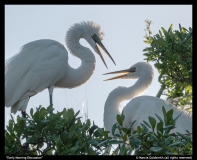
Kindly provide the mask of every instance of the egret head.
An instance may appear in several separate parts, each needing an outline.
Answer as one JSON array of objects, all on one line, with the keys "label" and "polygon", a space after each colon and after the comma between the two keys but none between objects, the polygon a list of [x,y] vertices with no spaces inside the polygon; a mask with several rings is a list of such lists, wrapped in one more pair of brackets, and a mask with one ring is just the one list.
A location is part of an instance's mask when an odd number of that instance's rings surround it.
[{"label": "egret head", "polygon": [[129,69],[117,71],[103,74],[103,75],[110,74],[120,74],[120,75],[115,77],[104,80],[105,81],[121,78],[124,79],[137,79],[141,76],[145,75],[146,74],[150,74],[153,78],[153,70],[150,64],[146,62],[139,62],[135,64],[130,67]]},{"label": "egret head", "polygon": [[101,58],[106,67],[107,67],[107,66],[103,57],[97,45],[99,45],[110,58],[114,63],[116,66],[115,62],[105,47],[101,41],[104,39],[104,34],[101,30],[100,26],[97,24],[91,21],[90,23],[89,21],[87,22],[80,23],[85,26],[83,28],[83,33],[82,38],[83,36],[94,50]]},{"label": "egret head", "polygon": [[[114,63],[116,66],[115,62],[105,47],[102,43],[101,40],[103,40],[104,36],[104,34],[101,30],[100,26],[97,24],[91,21],[86,21],[88,22],[83,22],[74,24],[68,31],[66,35],[66,43],[71,53],[74,53],[76,48],[77,50],[79,47],[79,43],[77,42],[80,38],[84,38],[90,45],[94,50],[101,58],[106,67],[108,67],[107,66],[103,57],[97,45],[99,45],[110,58]],[[76,53],[75,55],[77,56]]]}]

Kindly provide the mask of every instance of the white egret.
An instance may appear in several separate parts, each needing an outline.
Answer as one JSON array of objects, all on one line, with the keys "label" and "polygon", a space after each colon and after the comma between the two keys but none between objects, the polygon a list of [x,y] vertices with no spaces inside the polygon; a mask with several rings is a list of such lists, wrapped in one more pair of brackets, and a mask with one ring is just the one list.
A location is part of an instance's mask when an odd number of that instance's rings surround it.
[{"label": "white egret", "polygon": [[64,46],[60,43],[54,40],[44,39],[33,41],[24,45],[18,53],[6,61],[5,68],[5,107],[11,107],[11,112],[15,113],[18,111],[25,111],[29,100],[31,96],[33,96],[47,88],[48,88],[50,97],[50,104],[52,104],[52,94],[54,87],[63,88],[73,88],[81,85],[87,81],[91,76],[95,68],[95,57],[89,48],[82,46],[79,42],[79,38],[84,38],[101,58],[106,67],[107,66],[103,57],[97,45],[97,44],[102,48],[115,64],[113,59],[107,50],[104,46],[101,41],[104,37],[104,34],[101,30],[99,25],[91,21],[88,21],[75,24],[69,29],[66,35],[65,41],[68,48],[70,52],[81,60],[81,64],[79,68],[75,69],[68,65],[68,53]]},{"label": "white egret", "polygon": [[[173,117],[174,118],[179,115],[181,111],[167,101],[151,96],[138,96],[147,90],[151,83],[153,78],[154,74],[153,70],[150,64],[146,62],[138,62],[132,66],[128,69],[114,72],[107,73],[105,74],[110,74],[119,73],[122,75],[112,78],[106,80],[110,80],[119,78],[130,79],[138,79],[136,83],[132,86],[127,88],[122,86],[118,87],[111,91],[105,103],[104,110],[104,129],[111,132],[112,126],[117,122],[116,119],[117,114],[121,114],[120,110],[119,112],[120,103],[126,100],[131,100],[123,109],[123,114],[126,116],[123,122],[123,126],[127,128],[131,126],[132,122],[136,121],[134,124],[132,129],[136,130],[140,123],[143,123],[143,120],[149,122],[148,117],[151,116],[157,119],[155,113],[161,117],[163,117],[162,108],[163,105],[167,111],[173,108],[174,112]],[[187,129],[192,133],[192,117],[189,115],[183,112],[176,122],[176,128],[169,133],[179,132],[185,134]]]}]

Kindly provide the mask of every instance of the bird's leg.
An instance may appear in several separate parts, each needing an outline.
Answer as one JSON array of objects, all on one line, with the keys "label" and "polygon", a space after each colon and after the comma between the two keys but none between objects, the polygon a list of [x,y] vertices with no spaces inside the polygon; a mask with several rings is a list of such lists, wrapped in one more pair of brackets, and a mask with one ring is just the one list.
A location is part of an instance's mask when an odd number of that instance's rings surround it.
[{"label": "bird's leg", "polygon": [[49,95],[50,97],[49,96],[50,100],[50,105],[52,105],[52,95]]},{"label": "bird's leg", "polygon": [[22,117],[25,118],[26,118],[26,111],[21,111]]},{"label": "bird's leg", "polygon": [[55,86],[52,86],[48,88],[49,92],[50,105],[54,104],[52,102],[52,95],[54,87]]},{"label": "bird's leg", "polygon": [[[26,118],[26,111],[21,111],[22,117],[25,118]],[[30,151],[29,145],[27,144],[25,144],[25,147],[27,151]],[[26,143],[28,140],[28,135],[26,138]]]}]

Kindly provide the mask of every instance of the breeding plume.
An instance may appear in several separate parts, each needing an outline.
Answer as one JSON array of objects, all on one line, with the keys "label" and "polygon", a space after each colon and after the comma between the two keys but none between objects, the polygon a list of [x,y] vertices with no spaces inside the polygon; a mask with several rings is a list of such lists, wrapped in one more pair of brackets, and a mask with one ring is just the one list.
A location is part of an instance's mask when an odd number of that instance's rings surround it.
[{"label": "breeding plume", "polygon": [[6,61],[5,66],[5,107],[11,107],[11,113],[16,113],[18,109],[18,111],[25,111],[30,97],[48,88],[50,97],[50,104],[52,104],[52,94],[54,87],[65,88],[73,88],[81,85],[85,83],[91,76],[95,68],[95,57],[89,48],[82,46],[79,42],[79,38],[84,38],[90,45],[93,49],[101,58],[106,67],[107,66],[103,57],[97,45],[97,44],[102,48],[115,64],[113,59],[107,50],[104,46],[101,41],[104,37],[104,34],[101,30],[100,26],[93,22],[84,22],[75,24],[69,29],[66,35],[65,41],[68,48],[71,53],[75,56],[81,59],[81,64],[79,68],[75,69],[68,65],[68,53],[64,46],[60,43],[53,40],[45,39],[33,41],[24,45],[18,53]]},{"label": "breeding plume", "polygon": [[[171,109],[174,109],[173,118],[177,117],[181,113],[182,112],[168,102],[159,98],[151,96],[139,96],[148,89],[152,81],[154,74],[153,70],[150,64],[146,62],[138,62],[132,66],[128,69],[114,72],[106,73],[107,74],[113,74],[118,73],[122,75],[112,78],[106,80],[110,80],[119,78],[130,79],[138,79],[136,83],[132,86],[127,88],[122,86],[118,87],[112,91],[110,93],[105,103],[104,110],[104,129],[111,132],[112,126],[117,122],[116,119],[117,114],[121,114],[120,110],[120,103],[126,100],[132,100],[123,108],[123,113],[125,117],[123,124],[123,126],[127,128],[131,126],[132,122],[136,121],[134,124],[132,129],[136,130],[140,123],[143,123],[143,120],[149,122],[148,117],[151,116],[157,119],[155,113],[161,117],[163,117],[162,108],[163,105],[167,111]],[[179,132],[185,134],[187,129],[192,133],[192,117],[189,115],[183,112],[176,122],[176,128],[170,131],[172,133]]]}]

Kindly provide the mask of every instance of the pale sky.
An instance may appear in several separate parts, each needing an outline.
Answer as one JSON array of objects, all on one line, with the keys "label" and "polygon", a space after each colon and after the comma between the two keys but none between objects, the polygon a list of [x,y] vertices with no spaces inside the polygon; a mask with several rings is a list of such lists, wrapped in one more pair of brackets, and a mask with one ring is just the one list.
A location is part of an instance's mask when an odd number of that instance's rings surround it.
[{"label": "pale sky", "polygon": [[[105,35],[103,43],[117,64],[116,67],[106,54],[101,50],[108,67],[107,69],[98,55],[93,50],[85,40],[80,41],[83,45],[91,49],[96,58],[96,68],[91,78],[84,84],[76,88],[70,89],[61,89],[55,88],[53,92],[53,100],[55,111],[62,111],[64,107],[67,108],[73,108],[76,112],[82,109],[83,102],[85,109],[88,105],[88,118],[93,122],[100,127],[103,127],[103,120],[104,104],[109,93],[118,86],[123,86],[128,87],[134,84],[137,80],[125,80],[121,79],[106,82],[102,80],[112,77],[114,75],[105,76],[101,74],[109,72],[127,69],[137,62],[142,61],[145,57],[142,51],[144,48],[150,46],[143,42],[145,32],[144,30],[146,26],[145,19],[153,20],[151,27],[154,36],[163,26],[167,30],[172,23],[173,25],[173,29],[178,30],[179,28],[179,23],[186,28],[192,27],[192,5],[5,5],[5,60],[16,54],[23,45],[29,42],[40,39],[53,39],[63,44],[67,48],[64,41],[67,30],[75,23],[86,21],[93,21],[99,24]],[[26,111],[29,115],[30,108],[36,109],[40,105],[48,108],[49,102],[49,96],[48,89],[45,90],[30,98]],[[154,69],[154,78],[151,85],[144,95],[156,96],[156,95],[160,88],[160,84],[157,79],[159,75],[157,71],[154,67],[154,63],[150,63]],[[69,61],[69,65],[75,68],[79,67],[80,61],[78,58],[73,56],[68,51]],[[10,118],[10,108],[5,108],[5,125]],[[124,106],[128,101],[121,104]],[[21,113],[22,112],[17,112],[16,116]],[[82,112],[80,112],[79,116],[82,116]]]}]

